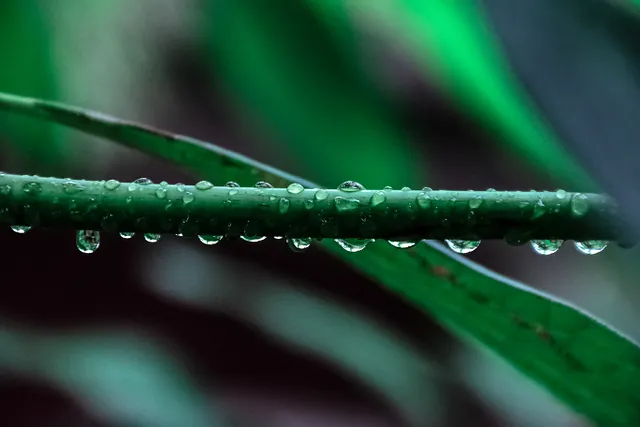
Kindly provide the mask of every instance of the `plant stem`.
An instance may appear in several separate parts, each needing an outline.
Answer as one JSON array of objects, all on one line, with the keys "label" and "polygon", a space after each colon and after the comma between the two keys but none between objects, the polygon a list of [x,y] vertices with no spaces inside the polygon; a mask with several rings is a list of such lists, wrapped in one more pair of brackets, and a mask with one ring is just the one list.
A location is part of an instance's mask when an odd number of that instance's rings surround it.
[{"label": "plant stem", "polygon": [[423,239],[457,239],[466,240],[505,239],[512,244],[520,244],[530,240],[556,239],[581,241],[588,240],[610,240],[627,247],[635,240],[629,233],[630,228],[617,216],[615,203],[605,195],[561,192],[435,191],[407,190],[365,190],[350,192],[335,190],[265,188],[198,185],[105,182],[0,174],[0,225],[23,225],[116,232],[170,233],[185,235],[274,236],[325,238],[370,238],[409,241]]}]

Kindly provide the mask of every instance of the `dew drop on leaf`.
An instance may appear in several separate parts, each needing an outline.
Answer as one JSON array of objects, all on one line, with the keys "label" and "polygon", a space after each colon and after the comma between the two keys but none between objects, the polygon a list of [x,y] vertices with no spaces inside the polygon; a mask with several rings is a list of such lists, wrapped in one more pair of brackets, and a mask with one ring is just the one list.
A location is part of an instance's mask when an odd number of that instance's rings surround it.
[{"label": "dew drop on leaf", "polygon": [[129,184],[128,189],[128,191],[133,191],[137,190],[140,186],[144,186],[149,185],[153,183],[150,179],[146,178],[138,178]]},{"label": "dew drop on leaf", "polygon": [[579,193],[574,196],[571,201],[571,214],[576,217],[581,217],[585,215],[589,210],[588,197],[584,194]]},{"label": "dew drop on leaf", "polygon": [[233,181],[230,181],[226,183],[225,186],[230,187],[239,187],[241,186],[237,183]]},{"label": "dew drop on leaf", "polygon": [[202,180],[204,181],[200,181],[195,184],[195,188],[198,190],[203,191],[210,189],[214,186],[213,185],[211,182]]},{"label": "dew drop on leaf", "polygon": [[327,199],[329,195],[329,192],[325,189],[318,189],[315,194],[314,197],[317,201],[323,201]]},{"label": "dew drop on leaf", "polygon": [[305,209],[309,210],[313,209],[315,205],[315,201],[312,199],[307,199],[304,201],[304,205]]},{"label": "dew drop on leaf", "polygon": [[457,253],[462,254],[466,254],[471,252],[477,249],[481,243],[480,241],[464,240],[445,240],[450,249]]},{"label": "dew drop on leaf", "polygon": [[405,186],[401,188],[401,191],[406,192],[411,191],[411,188],[407,186]]},{"label": "dew drop on leaf", "polygon": [[566,191],[562,189],[558,189],[556,192],[556,197],[559,199],[565,199],[567,195],[567,193]]},{"label": "dew drop on leaf", "polygon": [[541,255],[550,255],[555,253],[559,250],[563,243],[563,240],[532,240],[531,244],[533,251]]},{"label": "dew drop on leaf", "polygon": [[291,250],[295,252],[301,252],[309,248],[311,244],[312,240],[311,238],[289,238],[291,239],[287,239],[287,243]]},{"label": "dew drop on leaf", "polygon": [[11,226],[12,231],[19,234],[23,234],[30,230],[31,228],[31,226],[13,225],[15,226]]},{"label": "dew drop on leaf", "polygon": [[381,191],[376,191],[372,196],[370,202],[371,206],[374,207],[378,206],[386,202],[386,195]]},{"label": "dew drop on leaf", "polygon": [[433,189],[432,188],[427,186],[428,187],[424,187],[423,186],[422,191],[429,192],[433,191]]},{"label": "dew drop on leaf", "polygon": [[282,214],[284,214],[288,212],[290,206],[290,202],[289,200],[285,198],[281,198],[279,202],[279,212]]},{"label": "dew drop on leaf", "polygon": [[177,183],[176,186],[177,191],[182,193],[183,192],[185,191],[185,184],[181,183]]},{"label": "dew drop on leaf", "polygon": [[339,190],[345,192],[356,192],[360,191],[365,190],[364,186],[363,186],[359,183],[355,181],[345,181],[336,188]]},{"label": "dew drop on leaf", "polygon": [[425,193],[427,192],[422,192],[418,194],[416,198],[416,202],[419,207],[423,209],[428,209],[431,205],[431,200],[430,196]]},{"label": "dew drop on leaf", "polygon": [[76,233],[76,244],[79,251],[86,254],[90,254],[95,252],[99,248],[100,244],[100,235],[99,231],[89,230],[78,230]]},{"label": "dew drop on leaf", "polygon": [[273,188],[273,186],[269,183],[265,181],[260,181],[255,184],[256,189],[257,188]]},{"label": "dew drop on leaf", "polygon": [[334,203],[337,210],[341,212],[347,211],[351,211],[357,209],[360,204],[359,200],[355,199],[347,199],[338,195],[334,200]]},{"label": "dew drop on leaf", "polygon": [[599,253],[603,251],[607,246],[609,242],[602,240],[591,240],[589,241],[575,242],[575,246],[578,251],[584,254],[590,255],[594,255]]},{"label": "dew drop on leaf", "polygon": [[220,242],[223,238],[223,236],[219,235],[198,235],[198,238],[200,242],[204,244],[209,246],[214,245]]},{"label": "dew drop on leaf", "polygon": [[121,185],[119,181],[114,179],[109,179],[111,180],[107,180],[104,184],[105,189],[111,191],[115,190]]},{"label": "dew drop on leaf", "polygon": [[407,249],[412,247],[416,245],[418,243],[415,241],[397,241],[389,240],[388,243],[393,246],[400,249]]},{"label": "dew drop on leaf", "polygon": [[182,200],[185,205],[190,203],[194,201],[195,200],[195,196],[194,194],[190,192],[186,192],[183,196]]},{"label": "dew drop on leaf", "polygon": [[145,233],[144,236],[144,238],[147,242],[151,243],[155,243],[159,241],[161,237],[161,235],[156,233]]},{"label": "dew drop on leaf", "polygon": [[350,238],[348,239],[335,239],[335,242],[343,249],[348,252],[354,253],[365,249],[368,244],[374,241],[373,239],[364,239]]},{"label": "dew drop on leaf", "polygon": [[287,188],[287,192],[294,195],[299,194],[304,191],[304,187],[301,184],[297,183],[291,183]]},{"label": "dew drop on leaf", "polygon": [[67,194],[76,194],[84,190],[84,186],[71,180],[67,180],[62,183],[63,191]]},{"label": "dew drop on leaf", "polygon": [[156,197],[160,199],[164,199],[166,198],[167,190],[163,188],[158,188],[155,192]]},{"label": "dew drop on leaf", "polygon": [[483,199],[481,197],[477,196],[469,200],[468,204],[470,209],[475,209],[479,208],[482,204],[483,203]]},{"label": "dew drop on leaf", "polygon": [[135,234],[135,232],[120,232],[119,234],[121,238],[126,239],[131,239]]}]

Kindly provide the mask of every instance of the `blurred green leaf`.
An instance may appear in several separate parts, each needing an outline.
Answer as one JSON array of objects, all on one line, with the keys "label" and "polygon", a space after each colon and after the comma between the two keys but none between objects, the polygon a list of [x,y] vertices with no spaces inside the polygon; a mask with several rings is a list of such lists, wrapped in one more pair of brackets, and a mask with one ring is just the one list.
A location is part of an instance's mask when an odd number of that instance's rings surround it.
[{"label": "blurred green leaf", "polygon": [[[496,274],[452,253],[437,243],[423,242],[408,250],[399,250],[379,240],[360,253],[347,253],[330,240],[323,240],[321,246],[355,267],[375,281],[395,292],[460,335],[485,345],[548,389],[578,412],[586,415],[598,424],[627,426],[640,424],[640,394],[636,391],[640,379],[640,348],[633,341],[577,308]],[[295,180],[309,187],[313,184],[201,141],[154,130],[98,114],[47,102],[3,95],[0,99],[0,109],[60,123],[175,162],[200,178],[216,181],[234,180],[243,185],[249,185],[260,179],[282,186]]]},{"label": "blurred green leaf", "polygon": [[[402,45],[423,70],[427,79],[435,73],[437,83],[468,111],[497,135],[500,140],[514,149],[537,170],[580,191],[591,191],[597,187],[576,161],[563,147],[518,80],[513,74],[497,40],[488,25],[483,11],[475,1],[446,1],[400,0],[377,2],[355,0],[353,9],[371,22],[371,26]],[[311,0],[321,5],[325,0]]]},{"label": "blurred green leaf", "polygon": [[[38,0],[3,0],[0,16],[0,55],[4,58],[0,70],[0,91],[50,99],[57,99],[56,71],[53,62],[51,36],[43,8]],[[0,121],[0,142],[7,141],[26,167],[46,172],[50,172],[61,166],[62,156],[62,142],[54,126],[49,123],[34,123],[19,117],[3,117]]]},{"label": "blurred green leaf", "polygon": [[220,74],[229,92],[250,117],[265,125],[274,141],[282,140],[287,146],[284,156],[288,156],[312,177],[318,177],[336,185],[348,178],[372,187],[416,185],[423,181],[420,161],[413,151],[398,119],[394,118],[393,109],[361,65],[357,47],[357,35],[350,26],[345,11],[331,29],[303,1],[217,0],[211,2],[210,23],[207,27],[211,32],[210,40],[214,47],[215,71]]}]

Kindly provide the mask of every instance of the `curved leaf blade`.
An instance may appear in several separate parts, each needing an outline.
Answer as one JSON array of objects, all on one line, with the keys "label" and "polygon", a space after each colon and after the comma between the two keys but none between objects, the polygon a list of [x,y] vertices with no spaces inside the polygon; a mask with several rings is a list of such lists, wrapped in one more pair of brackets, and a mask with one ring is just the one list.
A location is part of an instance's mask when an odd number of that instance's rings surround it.
[{"label": "curved leaf blade", "polygon": [[[469,338],[485,345],[544,386],[578,412],[585,415],[598,424],[627,426],[640,424],[640,394],[636,390],[640,379],[640,349],[636,343],[592,316],[562,301],[496,274],[446,250],[440,244],[424,242],[408,250],[398,250],[383,242],[375,242],[364,251],[354,254],[345,252],[332,241],[322,241],[322,246],[378,283],[388,288],[435,318],[462,337]],[[295,180],[309,186],[313,184],[208,143],[152,129],[99,114],[48,102],[0,94],[0,109],[59,123],[96,136],[104,137],[176,163],[201,178],[212,180],[226,180],[231,177],[245,186],[260,179],[272,181],[280,187]]]}]

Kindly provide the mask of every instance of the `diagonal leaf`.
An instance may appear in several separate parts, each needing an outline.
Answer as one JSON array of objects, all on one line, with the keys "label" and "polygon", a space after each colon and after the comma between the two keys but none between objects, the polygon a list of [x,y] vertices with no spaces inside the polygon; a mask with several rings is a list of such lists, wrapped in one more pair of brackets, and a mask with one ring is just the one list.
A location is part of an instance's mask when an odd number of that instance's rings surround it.
[{"label": "diagonal leaf", "polygon": [[[391,108],[358,60],[354,30],[347,25],[332,24],[331,30],[340,32],[341,39],[351,40],[350,49],[336,42],[333,33],[305,2],[291,1],[265,2],[261,0],[225,0],[211,2],[212,10],[208,16],[215,61],[215,70],[224,82],[227,90],[249,116],[266,124],[275,141],[287,143],[287,151],[309,176],[337,184],[350,178],[372,187],[413,185],[421,182],[421,165]],[[323,167],[330,162],[331,168]]]},{"label": "diagonal leaf", "polygon": [[[387,33],[387,37],[400,43],[427,75],[436,74],[439,84],[474,117],[498,134],[501,141],[514,149],[535,168],[552,178],[571,185],[575,191],[593,190],[598,187],[580,165],[561,144],[555,134],[512,72],[499,44],[489,28],[484,12],[476,1],[446,1],[402,0],[379,2],[366,2],[367,7],[362,7],[364,0],[353,0],[355,10],[372,23],[372,27]],[[321,5],[325,0],[309,0]]]},{"label": "diagonal leaf", "polygon": [[[640,424],[640,394],[636,390],[640,379],[640,351],[636,343],[588,314],[566,303],[496,274],[446,250],[437,243],[423,242],[408,250],[398,250],[383,242],[376,242],[363,251],[355,254],[344,252],[333,242],[327,240],[321,243],[324,248],[380,284],[395,292],[460,335],[485,345],[544,386],[578,412],[586,415],[598,424],[627,426]],[[295,181],[312,184],[234,153],[204,142],[147,128],[95,113],[46,102],[0,94],[0,109],[59,123],[98,136],[110,139],[176,163],[201,178],[212,180],[237,180],[240,184],[248,185],[258,180],[271,181],[280,186]]]}]

